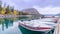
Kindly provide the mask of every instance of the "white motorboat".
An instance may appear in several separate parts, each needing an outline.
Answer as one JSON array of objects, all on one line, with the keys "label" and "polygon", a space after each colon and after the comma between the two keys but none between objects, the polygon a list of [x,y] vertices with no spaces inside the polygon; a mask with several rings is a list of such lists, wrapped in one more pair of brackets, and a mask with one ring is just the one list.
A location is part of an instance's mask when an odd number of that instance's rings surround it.
[{"label": "white motorboat", "polygon": [[[22,27],[28,29],[26,30],[37,31],[44,32],[48,32],[55,28],[56,24],[56,22],[55,24],[53,19],[48,19],[46,18],[44,19],[33,20],[27,21],[19,21],[19,25],[22,26]],[[44,20],[45,20],[45,21],[44,22]]]}]

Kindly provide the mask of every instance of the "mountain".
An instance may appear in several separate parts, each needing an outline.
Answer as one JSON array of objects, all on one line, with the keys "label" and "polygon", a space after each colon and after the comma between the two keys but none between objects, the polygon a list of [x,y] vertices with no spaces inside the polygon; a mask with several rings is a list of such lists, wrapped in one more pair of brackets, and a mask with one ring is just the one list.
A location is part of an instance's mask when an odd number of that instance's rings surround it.
[{"label": "mountain", "polygon": [[56,16],[60,16],[60,13],[59,13],[57,14],[56,15]]},{"label": "mountain", "polygon": [[27,9],[23,9],[22,12],[26,12],[31,15],[35,15],[42,16],[45,16],[41,14],[34,8],[29,8]]},{"label": "mountain", "polygon": [[57,14],[45,14],[45,16],[55,16]]},{"label": "mountain", "polygon": [[45,16],[60,16],[60,13],[56,14],[45,14]]}]

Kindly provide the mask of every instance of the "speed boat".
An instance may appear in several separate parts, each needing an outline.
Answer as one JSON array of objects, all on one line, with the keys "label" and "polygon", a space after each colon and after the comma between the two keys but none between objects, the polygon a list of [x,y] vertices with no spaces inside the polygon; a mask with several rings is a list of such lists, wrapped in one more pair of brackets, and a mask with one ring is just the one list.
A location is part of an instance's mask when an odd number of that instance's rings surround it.
[{"label": "speed boat", "polygon": [[48,32],[55,28],[56,24],[54,20],[55,19],[49,18],[48,19],[46,18],[44,19],[40,19],[27,21],[19,21],[19,26],[23,27],[25,29],[30,31],[43,32],[47,33]]}]

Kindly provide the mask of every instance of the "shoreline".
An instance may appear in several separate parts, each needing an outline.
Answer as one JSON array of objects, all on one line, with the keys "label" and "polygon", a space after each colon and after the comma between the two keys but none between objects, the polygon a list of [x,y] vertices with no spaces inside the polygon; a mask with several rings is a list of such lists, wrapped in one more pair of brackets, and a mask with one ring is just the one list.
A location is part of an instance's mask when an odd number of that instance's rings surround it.
[{"label": "shoreline", "polygon": [[19,15],[0,15],[0,18],[10,18],[19,17]]}]

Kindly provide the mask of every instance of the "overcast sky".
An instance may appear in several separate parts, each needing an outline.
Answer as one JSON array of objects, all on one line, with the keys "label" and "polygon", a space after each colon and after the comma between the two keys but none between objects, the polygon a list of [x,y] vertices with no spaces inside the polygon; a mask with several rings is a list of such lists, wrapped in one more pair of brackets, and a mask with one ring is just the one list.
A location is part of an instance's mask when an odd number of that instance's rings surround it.
[{"label": "overcast sky", "polygon": [[55,14],[60,13],[60,0],[2,0],[2,2],[8,4],[6,5],[14,6],[16,8],[14,9],[19,9],[19,10],[27,8],[32,8],[32,7],[37,9],[39,12],[39,13],[44,14]]}]

